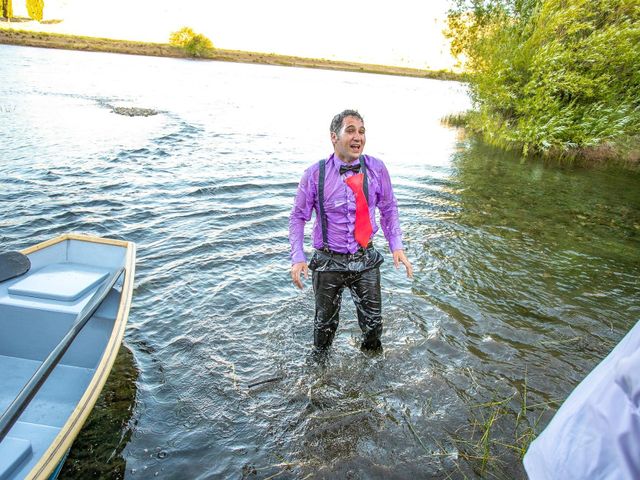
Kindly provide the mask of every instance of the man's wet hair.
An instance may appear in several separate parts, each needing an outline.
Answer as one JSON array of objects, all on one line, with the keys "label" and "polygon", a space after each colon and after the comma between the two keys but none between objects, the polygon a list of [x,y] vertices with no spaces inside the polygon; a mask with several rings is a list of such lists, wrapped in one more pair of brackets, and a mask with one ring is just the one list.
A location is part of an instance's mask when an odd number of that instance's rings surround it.
[{"label": "man's wet hair", "polygon": [[338,135],[340,134],[340,130],[342,126],[344,119],[349,116],[357,118],[364,123],[363,119],[359,112],[355,110],[347,109],[338,114],[334,116],[330,126],[330,131]]}]

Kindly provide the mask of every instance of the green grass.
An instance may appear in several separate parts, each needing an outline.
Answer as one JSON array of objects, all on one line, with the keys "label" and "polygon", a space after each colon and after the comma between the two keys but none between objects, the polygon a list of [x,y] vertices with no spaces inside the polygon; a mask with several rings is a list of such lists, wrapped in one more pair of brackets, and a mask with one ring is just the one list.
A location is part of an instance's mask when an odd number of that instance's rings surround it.
[{"label": "green grass", "polygon": [[539,432],[540,422],[544,414],[548,412],[551,406],[556,406],[557,402],[530,403],[526,375],[519,388],[511,395],[478,404],[471,404],[468,424],[451,433],[446,446],[439,442],[435,442],[439,447],[439,451],[430,455],[435,457],[454,459],[455,469],[449,473],[454,478],[468,478],[466,473],[469,468],[480,478],[512,479],[517,477],[521,462],[530,444]]},{"label": "green grass", "polygon": [[441,119],[441,123],[446,126],[451,127],[468,127],[468,121],[470,112],[457,112],[459,113],[450,114],[445,116]]}]

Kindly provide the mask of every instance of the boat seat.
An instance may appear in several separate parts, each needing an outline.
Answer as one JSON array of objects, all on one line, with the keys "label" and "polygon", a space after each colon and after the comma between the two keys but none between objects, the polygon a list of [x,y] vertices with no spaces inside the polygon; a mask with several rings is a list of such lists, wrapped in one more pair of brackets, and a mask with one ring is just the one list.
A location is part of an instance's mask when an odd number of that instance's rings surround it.
[{"label": "boat seat", "polygon": [[28,458],[32,453],[33,449],[30,441],[22,438],[16,438],[8,435],[0,444],[0,480],[4,480],[10,477],[16,468]]},{"label": "boat seat", "polygon": [[58,263],[46,266],[10,286],[7,292],[11,295],[16,295],[68,302],[74,302],[105,280],[109,273],[108,269],[73,263]]},{"label": "boat seat", "polygon": [[[39,425],[26,422],[18,421],[13,427],[10,432],[0,446],[0,480],[27,478],[31,470],[59,432],[61,428],[55,428],[44,425]],[[12,446],[5,451],[3,447],[7,440],[12,440]]]},{"label": "boat seat", "polygon": [[[31,424],[44,425],[57,428],[61,428],[68,417],[76,406],[92,377],[95,369],[75,366],[64,364],[58,364],[54,369],[47,380],[34,397],[21,415],[20,420]],[[5,411],[34,373],[42,362],[34,360],[0,355],[0,371],[4,372],[0,380],[0,411]]]}]

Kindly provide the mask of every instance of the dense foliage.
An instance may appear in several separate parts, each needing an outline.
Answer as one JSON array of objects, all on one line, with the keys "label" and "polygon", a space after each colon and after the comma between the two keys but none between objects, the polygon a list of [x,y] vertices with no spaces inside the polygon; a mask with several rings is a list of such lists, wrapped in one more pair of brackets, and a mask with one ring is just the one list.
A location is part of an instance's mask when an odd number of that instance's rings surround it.
[{"label": "dense foliage", "polygon": [[478,131],[492,144],[505,147],[519,146],[525,154],[532,151],[572,155],[606,151],[612,156],[637,156],[640,127],[640,0],[456,0],[456,7],[449,12],[449,36],[452,42],[452,53],[465,60],[471,75],[471,93],[476,108],[468,117],[468,126]]},{"label": "dense foliage", "polygon": [[4,18],[11,18],[13,17],[13,13],[12,0],[0,0],[0,16]]},{"label": "dense foliage", "polygon": [[40,22],[43,18],[44,4],[44,0],[26,0],[26,4],[27,10],[29,17]]},{"label": "dense foliage", "polygon": [[206,54],[209,50],[213,49],[213,45],[210,39],[201,34],[197,34],[189,27],[184,27],[170,35],[169,43],[174,46],[184,49],[189,56],[200,57]]}]

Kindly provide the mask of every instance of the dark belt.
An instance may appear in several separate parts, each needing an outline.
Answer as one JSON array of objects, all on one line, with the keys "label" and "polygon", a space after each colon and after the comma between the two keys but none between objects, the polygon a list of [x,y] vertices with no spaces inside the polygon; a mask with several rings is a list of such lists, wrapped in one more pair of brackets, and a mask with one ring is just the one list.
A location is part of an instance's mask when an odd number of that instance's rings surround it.
[{"label": "dark belt", "polygon": [[315,272],[333,272],[354,273],[363,272],[370,269],[378,267],[382,264],[384,260],[381,254],[376,250],[371,242],[364,248],[360,247],[355,253],[342,253],[321,249],[316,250],[309,264],[309,268]]},{"label": "dark belt", "polygon": [[363,254],[366,251],[373,248],[374,246],[371,240],[366,247],[360,247],[356,252],[352,254],[350,253],[346,253],[336,252],[329,249],[316,249],[317,251],[337,257],[342,258],[348,258]]}]

